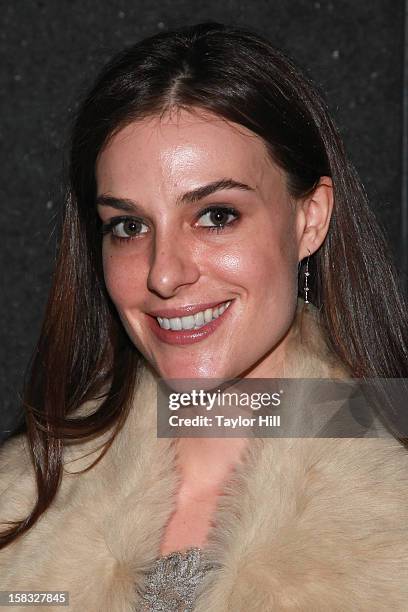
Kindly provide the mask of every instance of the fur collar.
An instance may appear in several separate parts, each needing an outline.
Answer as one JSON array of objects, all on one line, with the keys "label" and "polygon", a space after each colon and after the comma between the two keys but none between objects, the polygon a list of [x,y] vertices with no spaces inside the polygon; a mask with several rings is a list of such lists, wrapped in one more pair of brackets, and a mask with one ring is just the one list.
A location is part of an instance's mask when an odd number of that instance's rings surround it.
[{"label": "fur collar", "polygon": [[[250,439],[243,461],[231,476],[220,497],[206,552],[218,568],[206,576],[193,612],[237,612],[298,611],[313,612],[407,610],[408,593],[408,453],[393,437],[377,439],[283,438]],[[129,612],[138,608],[144,575],[157,558],[165,525],[174,509],[178,480],[175,468],[176,448],[174,440],[156,438],[155,381],[153,374],[145,367],[129,418],[105,456],[95,467],[81,475],[73,474],[94,461],[101,440],[66,447],[64,476],[55,501],[31,531],[0,552],[0,590],[69,590],[71,609],[76,612]],[[7,441],[0,451],[0,521],[25,517],[35,498],[34,476],[24,435]],[[318,327],[316,309],[304,309],[300,303],[292,339],[295,347],[286,374],[301,377],[345,376],[347,372],[329,355]],[[95,408],[91,402],[83,408],[84,412]]]}]

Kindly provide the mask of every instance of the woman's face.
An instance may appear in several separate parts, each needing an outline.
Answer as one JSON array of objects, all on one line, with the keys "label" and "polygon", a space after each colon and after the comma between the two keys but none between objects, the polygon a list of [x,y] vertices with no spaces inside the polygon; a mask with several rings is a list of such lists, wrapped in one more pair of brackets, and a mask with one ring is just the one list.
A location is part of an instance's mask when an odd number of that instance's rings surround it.
[{"label": "woman's face", "polygon": [[106,285],[130,339],[163,378],[229,378],[237,376],[274,376],[283,357],[287,333],[293,321],[297,296],[297,273],[304,219],[299,206],[289,197],[283,172],[272,162],[261,139],[247,129],[208,113],[181,110],[173,116],[151,117],[128,126],[114,136],[99,156],[96,167],[98,202],[98,211],[106,231],[103,240],[103,262]]}]

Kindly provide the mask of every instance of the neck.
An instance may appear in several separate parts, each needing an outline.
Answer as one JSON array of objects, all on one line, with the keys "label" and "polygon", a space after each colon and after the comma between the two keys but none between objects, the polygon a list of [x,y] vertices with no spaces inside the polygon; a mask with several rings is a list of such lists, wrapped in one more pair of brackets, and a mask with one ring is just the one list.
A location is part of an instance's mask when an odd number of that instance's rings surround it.
[{"label": "neck", "polygon": [[241,460],[242,454],[248,443],[248,438],[230,438],[178,438],[177,443],[177,450],[178,464],[181,478],[180,497],[186,501],[192,498],[199,500],[200,496],[205,497],[212,493],[219,494],[223,484],[230,473]]}]

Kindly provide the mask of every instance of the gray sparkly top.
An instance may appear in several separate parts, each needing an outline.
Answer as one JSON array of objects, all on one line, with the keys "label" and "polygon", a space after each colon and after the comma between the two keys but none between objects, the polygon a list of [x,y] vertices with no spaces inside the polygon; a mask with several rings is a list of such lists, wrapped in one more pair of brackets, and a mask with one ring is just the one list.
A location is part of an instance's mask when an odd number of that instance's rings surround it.
[{"label": "gray sparkly top", "polygon": [[212,566],[205,558],[204,552],[199,547],[193,547],[184,552],[177,551],[158,558],[153,568],[146,577],[146,586],[142,598],[143,603],[139,612],[191,612],[196,598],[196,592],[206,573]]}]

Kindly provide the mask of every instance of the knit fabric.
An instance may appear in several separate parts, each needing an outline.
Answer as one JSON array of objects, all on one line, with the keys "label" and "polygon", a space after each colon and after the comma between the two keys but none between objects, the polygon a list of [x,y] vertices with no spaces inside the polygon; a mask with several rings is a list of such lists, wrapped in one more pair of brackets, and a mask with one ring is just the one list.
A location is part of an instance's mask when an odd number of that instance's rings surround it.
[{"label": "knit fabric", "polygon": [[200,548],[194,547],[184,552],[177,551],[158,558],[153,568],[147,577],[145,591],[143,595],[143,604],[139,612],[192,612],[198,586],[211,566],[205,558],[204,552]]}]

